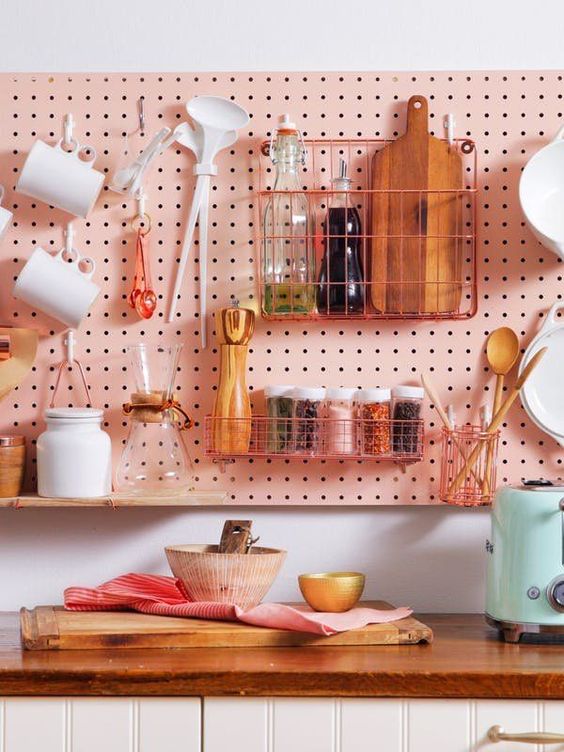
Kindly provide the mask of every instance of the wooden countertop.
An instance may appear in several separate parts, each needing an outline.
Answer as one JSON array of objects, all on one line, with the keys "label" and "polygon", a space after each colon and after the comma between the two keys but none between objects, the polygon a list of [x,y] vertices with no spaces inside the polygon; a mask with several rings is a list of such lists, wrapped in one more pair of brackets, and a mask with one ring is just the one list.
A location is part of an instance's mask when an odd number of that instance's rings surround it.
[{"label": "wooden countertop", "polygon": [[19,642],[18,615],[0,614],[0,696],[20,695],[193,696],[327,696],[362,697],[511,698],[564,699],[564,645],[512,645],[499,642],[495,631],[486,626],[481,615],[424,615],[419,617],[434,629],[436,639],[432,645],[330,648],[218,649],[154,650],[22,651]]}]

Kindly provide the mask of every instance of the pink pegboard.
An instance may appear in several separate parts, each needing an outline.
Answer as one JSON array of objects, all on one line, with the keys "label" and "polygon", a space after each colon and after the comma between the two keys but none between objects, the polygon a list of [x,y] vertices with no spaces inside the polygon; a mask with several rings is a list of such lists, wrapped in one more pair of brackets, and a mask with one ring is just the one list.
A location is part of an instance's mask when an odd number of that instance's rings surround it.
[{"label": "pink pegboard", "polygon": [[[417,381],[420,370],[432,370],[444,401],[455,404],[458,422],[475,419],[480,404],[492,396],[492,380],[484,361],[484,340],[490,330],[502,324],[514,326],[525,345],[539,325],[539,318],[561,292],[561,262],[537,243],[524,225],[517,194],[518,177],[525,161],[553,135],[563,120],[562,75],[557,72],[477,72],[465,73],[337,73],[99,74],[4,74],[0,76],[0,181],[7,187],[6,205],[15,211],[15,223],[1,245],[1,323],[36,326],[42,334],[38,359],[26,382],[2,403],[0,431],[22,432],[34,440],[42,428],[42,414],[54,382],[53,366],[62,356],[60,328],[11,297],[12,282],[35,244],[57,250],[67,216],[14,193],[14,186],[26,154],[34,139],[58,140],[64,113],[73,112],[78,140],[98,149],[97,168],[112,173],[122,148],[122,133],[136,128],[136,99],[145,97],[148,136],[133,143],[139,148],[163,123],[172,127],[185,118],[184,101],[203,93],[232,96],[252,114],[251,127],[218,161],[220,173],[213,186],[210,220],[209,308],[227,305],[233,293],[243,301],[256,294],[256,204],[258,149],[281,112],[290,112],[308,137],[391,138],[403,132],[405,101],[416,92],[429,98],[432,129],[441,137],[443,115],[455,114],[456,136],[473,138],[478,147],[478,315],[469,321],[258,322],[249,357],[248,384],[258,394],[266,383],[372,386]],[[141,323],[125,302],[134,268],[134,236],[127,226],[135,205],[106,190],[87,221],[75,221],[76,246],[95,258],[102,294],[78,333],[77,355],[85,364],[96,404],[103,405],[117,456],[127,429],[119,408],[130,390],[122,347],[139,339],[185,343],[178,382],[180,398],[198,422],[188,437],[199,489],[227,490],[232,504],[425,504],[438,502],[440,430],[431,410],[426,408],[426,458],[403,473],[392,464],[240,459],[223,473],[202,455],[203,416],[210,412],[219,363],[216,348],[200,351],[197,309],[198,253],[191,253],[177,324],[166,325],[165,313],[194,184],[191,158],[184,149],[170,150],[161,157],[148,180],[154,282],[159,296],[159,315]],[[562,450],[529,421],[517,403],[501,438],[498,481],[559,474]],[[262,395],[256,394],[255,408],[262,412]],[[33,465],[27,475],[33,484]]]}]

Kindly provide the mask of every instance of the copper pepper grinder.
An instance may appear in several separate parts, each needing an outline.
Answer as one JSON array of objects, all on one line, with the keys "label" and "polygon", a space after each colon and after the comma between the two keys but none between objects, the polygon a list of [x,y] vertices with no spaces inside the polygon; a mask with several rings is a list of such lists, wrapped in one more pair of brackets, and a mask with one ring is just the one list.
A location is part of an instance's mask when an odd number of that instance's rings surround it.
[{"label": "copper pepper grinder", "polygon": [[243,454],[248,452],[251,434],[251,409],[249,396],[246,385],[246,362],[249,342],[254,332],[255,315],[252,310],[240,307],[236,304],[231,307],[220,309],[215,313],[216,336],[220,345],[220,372],[218,388],[212,414],[214,418],[214,433],[213,438],[215,451],[224,454]]}]

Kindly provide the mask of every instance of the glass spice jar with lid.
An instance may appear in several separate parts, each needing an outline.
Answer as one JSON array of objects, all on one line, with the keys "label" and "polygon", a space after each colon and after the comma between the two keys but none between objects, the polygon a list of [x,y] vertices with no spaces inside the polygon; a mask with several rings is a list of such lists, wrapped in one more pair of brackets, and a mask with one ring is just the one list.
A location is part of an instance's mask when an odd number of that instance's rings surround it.
[{"label": "glass spice jar with lid", "polygon": [[356,389],[340,387],[338,388],[327,388],[326,392],[325,415],[325,429],[326,453],[330,455],[353,454],[356,449],[356,436],[355,413],[353,399]]},{"label": "glass spice jar with lid", "polygon": [[294,449],[297,454],[303,454],[316,455],[322,448],[322,433],[321,429],[325,396],[326,390],[321,387],[295,387],[292,392],[293,408],[293,437]]},{"label": "glass spice jar with lid", "polygon": [[392,446],[394,454],[417,454],[420,449],[420,423],[424,391],[422,387],[402,385],[392,388],[392,415],[393,419],[392,440]]},{"label": "glass spice jar with lid", "polygon": [[371,456],[378,456],[390,454],[391,448],[391,435],[390,428],[391,406],[391,390],[387,388],[369,388],[358,390],[355,395],[355,400],[357,408],[357,416],[360,428],[360,454]]},{"label": "glass spice jar with lid", "polygon": [[267,385],[264,389],[266,412],[268,418],[266,432],[266,448],[269,453],[276,454],[285,454],[291,452],[292,446],[292,427],[293,407],[292,392],[295,386],[279,385]]}]

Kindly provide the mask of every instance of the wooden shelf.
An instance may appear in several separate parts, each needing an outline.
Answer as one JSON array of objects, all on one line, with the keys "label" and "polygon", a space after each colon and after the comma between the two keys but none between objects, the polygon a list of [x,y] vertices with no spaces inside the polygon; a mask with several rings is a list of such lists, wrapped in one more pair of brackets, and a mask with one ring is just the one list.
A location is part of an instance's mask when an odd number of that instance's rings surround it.
[{"label": "wooden shelf", "polygon": [[227,493],[223,491],[203,491],[193,491],[181,496],[158,496],[139,497],[114,494],[100,498],[54,498],[40,497],[35,494],[27,494],[17,497],[0,498],[0,508],[10,508],[19,509],[28,508],[79,507],[105,507],[109,508],[130,507],[181,507],[222,505],[226,501]]}]

